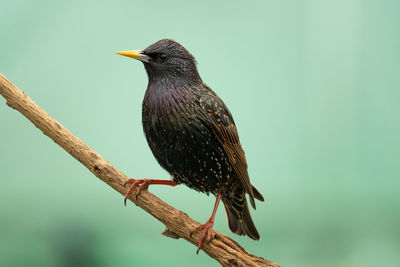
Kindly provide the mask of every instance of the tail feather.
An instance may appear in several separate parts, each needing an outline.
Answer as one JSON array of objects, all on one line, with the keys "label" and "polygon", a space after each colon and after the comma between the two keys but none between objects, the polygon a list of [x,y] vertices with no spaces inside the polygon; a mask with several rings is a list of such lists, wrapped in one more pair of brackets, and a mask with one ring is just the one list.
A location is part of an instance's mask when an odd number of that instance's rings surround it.
[{"label": "tail feather", "polygon": [[262,195],[253,185],[252,188],[252,189],[254,197],[260,201],[264,201],[264,197]]},{"label": "tail feather", "polygon": [[229,227],[232,232],[241,235],[246,235],[255,240],[259,240],[260,236],[253,222],[250,214],[248,204],[243,192],[243,197],[244,201],[241,204],[243,205],[237,205],[240,203],[235,203],[231,200],[223,199],[223,201],[225,208],[228,220]]}]

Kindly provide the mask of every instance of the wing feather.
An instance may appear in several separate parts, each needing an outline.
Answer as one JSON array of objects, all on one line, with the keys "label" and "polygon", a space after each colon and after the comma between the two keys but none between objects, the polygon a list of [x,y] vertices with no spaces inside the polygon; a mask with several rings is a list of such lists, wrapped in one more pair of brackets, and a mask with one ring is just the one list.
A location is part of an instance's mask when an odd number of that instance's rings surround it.
[{"label": "wing feather", "polygon": [[253,208],[255,208],[254,195],[247,169],[247,163],[242,145],[240,143],[237,129],[231,114],[220,98],[214,94],[212,95],[207,95],[200,100],[201,104],[204,108],[209,119],[211,120],[213,129],[217,138],[221,144],[236,174],[244,188],[250,197],[250,202]]}]

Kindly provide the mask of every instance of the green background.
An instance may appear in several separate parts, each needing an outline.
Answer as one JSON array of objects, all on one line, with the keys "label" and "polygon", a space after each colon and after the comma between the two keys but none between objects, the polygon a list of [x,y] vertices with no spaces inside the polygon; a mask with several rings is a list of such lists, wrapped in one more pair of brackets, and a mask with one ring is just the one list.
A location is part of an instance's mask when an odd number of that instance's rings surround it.
[{"label": "green background", "polygon": [[[187,47],[197,59],[203,80],[217,92],[233,113],[247,157],[252,182],[266,198],[252,214],[262,238],[259,242],[230,233],[222,206],[217,213],[215,229],[229,235],[251,252],[286,266],[397,266],[400,259],[400,166],[400,1],[366,1],[358,0],[320,1],[154,1],[3,1],[1,5],[0,28],[0,71],[5,75],[62,124],[130,177],[169,179],[168,174],[159,167],[148,147],[141,128],[141,102],[148,82],[142,63],[116,55],[116,51],[144,48],[162,38],[173,38]],[[99,180],[16,111],[10,109],[0,96],[0,266],[219,266],[203,252],[196,256],[195,247],[182,240],[172,240],[161,235],[163,225],[131,203],[124,207],[122,196]],[[183,186],[172,188],[153,185],[149,190],[200,222],[205,222],[210,216],[215,198],[200,194]]]}]

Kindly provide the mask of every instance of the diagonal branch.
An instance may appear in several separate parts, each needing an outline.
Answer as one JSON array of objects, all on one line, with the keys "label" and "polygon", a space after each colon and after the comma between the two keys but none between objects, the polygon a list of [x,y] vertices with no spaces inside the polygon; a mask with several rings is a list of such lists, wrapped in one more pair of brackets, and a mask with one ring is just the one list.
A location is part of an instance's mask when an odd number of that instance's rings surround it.
[{"label": "diagonal branch", "polygon": [[[93,174],[123,195],[127,192],[123,185],[128,178],[126,176],[70,132],[65,128],[30,99],[23,91],[19,89],[0,73],[0,93],[7,101],[7,105],[23,114],[27,118],[39,129],[90,170]],[[149,213],[167,226],[163,234],[169,237],[178,238],[182,238],[197,246],[200,237],[200,233],[195,233],[191,238],[189,234],[192,229],[200,224],[192,219],[185,213],[169,205],[158,198],[154,195],[146,191],[136,200],[134,193],[129,198],[132,202]],[[215,231],[213,231],[214,238],[203,246],[203,250],[211,257],[215,259],[223,266],[268,266],[279,267],[280,265],[249,253],[237,243],[225,235]]]}]

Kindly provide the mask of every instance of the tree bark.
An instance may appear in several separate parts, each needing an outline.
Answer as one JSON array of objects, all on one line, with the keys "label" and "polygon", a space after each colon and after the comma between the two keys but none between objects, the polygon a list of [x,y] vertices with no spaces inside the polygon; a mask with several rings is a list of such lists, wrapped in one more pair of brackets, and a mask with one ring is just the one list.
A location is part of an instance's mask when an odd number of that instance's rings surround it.
[{"label": "tree bark", "polygon": [[[49,115],[28,97],[23,91],[19,89],[0,73],[0,93],[7,101],[7,105],[23,114],[27,118],[39,129],[86,167],[97,177],[109,185],[124,196],[127,190],[123,185],[127,181],[128,177],[103,158]],[[144,191],[136,200],[134,192],[129,198],[132,202],[149,213],[165,225],[167,229],[162,233],[166,236],[174,238],[182,238],[196,246],[199,242],[201,232],[196,232],[190,237],[190,231],[200,224],[183,212],[167,204],[148,191]],[[205,243],[202,249],[208,255],[216,260],[223,266],[271,266],[278,267],[280,265],[249,253],[236,242],[225,235],[213,230],[213,237],[211,241]]]}]

